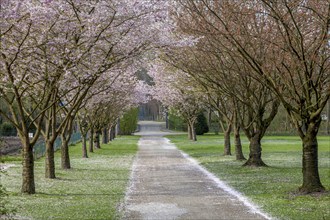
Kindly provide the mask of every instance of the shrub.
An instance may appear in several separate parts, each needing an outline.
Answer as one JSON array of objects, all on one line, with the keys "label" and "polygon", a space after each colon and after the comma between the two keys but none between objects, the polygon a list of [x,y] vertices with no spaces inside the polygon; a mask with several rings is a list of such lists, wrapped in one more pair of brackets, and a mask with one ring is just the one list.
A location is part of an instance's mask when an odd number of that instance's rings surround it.
[{"label": "shrub", "polygon": [[0,127],[0,136],[16,136],[17,134],[16,128],[10,123],[9,122],[5,122],[1,124]]},{"label": "shrub", "polygon": [[196,134],[199,135],[203,135],[203,134],[208,132],[209,130],[209,128],[207,124],[207,120],[202,111],[198,116],[196,122],[195,128],[196,130]]},{"label": "shrub", "polygon": [[138,117],[138,108],[133,108],[124,114],[120,121],[120,130],[119,134],[124,135],[130,135],[135,131],[137,127]]},{"label": "shrub", "polygon": [[179,116],[170,112],[169,115],[169,128],[170,130],[183,131],[187,131],[187,122]]}]

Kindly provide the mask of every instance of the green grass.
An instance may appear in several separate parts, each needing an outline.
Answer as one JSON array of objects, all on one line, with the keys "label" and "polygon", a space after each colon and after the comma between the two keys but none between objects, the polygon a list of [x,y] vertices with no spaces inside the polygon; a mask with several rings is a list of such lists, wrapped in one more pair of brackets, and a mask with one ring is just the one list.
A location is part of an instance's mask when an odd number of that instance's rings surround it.
[{"label": "green grass", "polygon": [[[241,167],[244,162],[235,160],[235,156],[223,156],[223,136],[208,135],[198,136],[198,141],[194,142],[188,141],[186,136],[181,135],[179,136],[169,136],[169,139],[181,149],[196,159],[208,170],[213,173],[226,183],[244,194],[265,211],[275,218],[282,219],[307,220],[326,219],[330,219],[330,196],[329,191],[323,194],[303,195],[298,195],[297,190],[302,183],[302,170],[301,166],[302,154],[301,142],[299,137],[287,136],[271,136],[265,137],[262,143],[263,151],[262,160],[270,167],[257,168]],[[321,181],[328,191],[330,188],[330,137],[318,137],[319,145],[319,169]],[[248,158],[248,140],[243,138],[242,142],[244,155]],[[234,148],[232,153],[234,154]]]},{"label": "green grass", "polygon": [[58,151],[56,154],[56,179],[44,179],[44,158],[35,161],[35,172],[36,194],[32,195],[25,195],[20,193],[21,181],[21,167],[20,162],[10,159],[5,163],[15,164],[15,166],[8,169],[5,175],[1,177],[1,182],[9,193],[8,201],[10,206],[16,207],[17,211],[16,215],[26,218],[37,219],[116,219],[120,217],[118,210],[118,206],[123,200],[128,182],[132,163],[137,150],[137,145],[138,137],[130,136],[119,137],[109,144],[100,146],[103,148],[97,150],[93,153],[89,153],[89,158],[85,159],[81,158],[81,143],[70,147],[71,164],[72,168],[70,171],[60,170],[60,155]]},{"label": "green grass", "polygon": [[21,156],[13,155],[6,155],[2,156],[1,154],[0,163],[5,163],[5,162],[7,163],[11,161],[22,161],[22,160]]}]

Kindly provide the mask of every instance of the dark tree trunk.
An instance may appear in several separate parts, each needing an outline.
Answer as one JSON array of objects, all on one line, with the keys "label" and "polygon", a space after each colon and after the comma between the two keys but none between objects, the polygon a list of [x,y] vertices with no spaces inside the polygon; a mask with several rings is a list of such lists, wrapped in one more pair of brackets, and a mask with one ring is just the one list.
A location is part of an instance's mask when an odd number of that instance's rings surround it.
[{"label": "dark tree trunk", "polygon": [[116,129],[115,126],[111,126],[113,127],[110,127],[110,132],[109,130],[110,136],[110,141],[113,141],[115,138],[116,133],[115,130]]},{"label": "dark tree trunk", "polygon": [[[249,158],[243,166],[268,166],[262,161],[261,156],[262,152],[261,141],[261,140],[270,124],[276,115],[277,113],[280,102],[277,99],[272,101],[272,107],[269,116],[263,120],[264,116],[265,108],[259,108],[258,111],[259,112],[257,116],[254,120],[254,125],[250,124],[250,125],[248,129],[244,129],[244,131],[250,142],[249,149],[250,149]],[[251,120],[250,121],[252,122],[253,115],[251,109],[250,110],[250,116]]]},{"label": "dark tree trunk", "polygon": [[242,151],[242,146],[240,136],[240,128],[239,126],[235,126],[234,130],[234,134],[235,140],[234,138],[235,146],[235,150],[236,160],[246,160]]},{"label": "dark tree trunk", "polygon": [[33,152],[33,148],[30,144],[29,140],[25,140],[23,144],[22,153],[23,159],[22,163],[23,167],[22,176],[22,186],[21,191],[22,193],[33,194],[35,193],[35,189],[34,172],[34,163]]},{"label": "dark tree trunk", "polygon": [[113,139],[113,136],[112,131],[113,133],[113,128],[111,125],[108,130],[108,135],[109,141],[110,143]]},{"label": "dark tree trunk", "polygon": [[113,136],[117,137],[120,132],[120,118],[119,120],[118,118],[117,123],[115,127],[116,128],[115,131],[115,135]]},{"label": "dark tree trunk", "polygon": [[191,126],[189,122],[188,124],[188,139],[191,140],[193,139]]},{"label": "dark tree trunk", "polygon": [[94,144],[95,148],[100,149],[101,148],[100,145],[100,134],[98,131],[95,133],[94,140]]},{"label": "dark tree trunk", "polygon": [[82,138],[82,157],[84,158],[88,158],[87,149],[86,139],[86,135],[83,135]]},{"label": "dark tree trunk", "polygon": [[61,146],[61,168],[64,169],[71,169],[70,159],[69,152],[69,143],[72,135],[74,122],[73,124],[74,117],[69,117],[65,127],[62,129],[61,136],[62,143]]},{"label": "dark tree trunk", "polygon": [[165,128],[168,129],[169,129],[169,116],[168,118],[169,114],[168,116],[168,111],[166,108],[165,117]]},{"label": "dark tree trunk", "polygon": [[228,126],[226,130],[224,132],[224,155],[231,155],[231,149],[230,134],[232,129],[232,125],[230,124],[228,124]]},{"label": "dark tree trunk", "polygon": [[107,128],[103,128],[102,131],[102,144],[107,144],[108,142],[108,137]]},{"label": "dark tree trunk", "polygon": [[[93,152],[94,147],[93,143],[94,145],[94,132],[92,128],[89,132],[89,152]],[[86,140],[86,135],[85,138]]]},{"label": "dark tree trunk", "polygon": [[54,141],[56,140],[46,140],[46,150],[45,167],[45,177],[47,178],[54,179],[56,178],[55,173],[55,169],[54,152]]},{"label": "dark tree trunk", "polygon": [[319,127],[321,121],[320,119],[317,123],[311,122],[308,126],[307,133],[306,131],[305,137],[302,138],[303,144],[302,168],[303,176],[303,185],[299,188],[300,192],[304,193],[319,192],[326,190],[321,183],[318,170],[318,146],[317,135]]},{"label": "dark tree trunk", "polygon": [[327,102],[327,120],[326,127],[328,128],[326,128],[328,136],[329,134],[330,136],[330,97]]},{"label": "dark tree trunk", "polygon": [[250,143],[249,147],[250,149],[249,158],[243,166],[254,166],[258,167],[263,166],[268,166],[262,161],[261,156],[262,151],[261,142],[261,132],[256,132],[254,135],[249,138]]},{"label": "dark tree trunk", "polygon": [[118,135],[119,128],[118,124],[117,124],[113,126],[113,139],[115,139]]},{"label": "dark tree trunk", "polygon": [[62,142],[61,149],[61,168],[64,169],[71,169],[69,153],[69,144],[70,136],[69,138],[62,134],[61,137]]},{"label": "dark tree trunk", "polygon": [[[43,135],[45,140],[46,145],[45,166],[45,178],[54,179],[56,178],[55,174],[54,145],[56,139],[59,134],[57,130],[56,122],[57,124],[56,109],[57,107],[54,103],[49,110],[48,115],[49,113],[49,116],[46,121],[46,128]],[[56,99],[56,95],[58,91],[56,88],[53,94],[53,99],[55,100]]]}]

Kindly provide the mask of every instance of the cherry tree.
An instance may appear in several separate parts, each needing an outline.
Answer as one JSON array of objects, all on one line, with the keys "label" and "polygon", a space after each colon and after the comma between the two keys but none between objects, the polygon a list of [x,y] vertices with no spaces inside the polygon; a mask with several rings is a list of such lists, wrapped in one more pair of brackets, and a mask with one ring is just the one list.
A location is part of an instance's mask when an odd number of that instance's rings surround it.
[{"label": "cherry tree", "polygon": [[[95,140],[95,147],[100,148],[99,134],[102,132],[104,138],[108,133],[111,134],[111,130],[116,124],[118,119],[128,110],[136,106],[140,103],[144,103],[148,100],[147,96],[146,85],[142,82],[137,80],[134,70],[138,67],[132,68],[133,63],[125,68],[122,66],[115,71],[113,69],[112,73],[117,77],[108,77],[107,75],[103,75],[93,86],[90,90],[82,109],[79,110],[78,119],[82,133],[83,143],[83,157],[87,157],[87,150],[86,143],[87,133],[90,129],[90,138]],[[103,141],[107,143],[107,140]]]},{"label": "cherry tree", "polygon": [[195,131],[195,124],[197,117],[199,113],[203,108],[203,102],[205,99],[201,93],[195,93],[197,92],[195,88],[189,84],[189,76],[185,73],[173,67],[174,66],[167,65],[161,60],[158,59],[153,61],[148,73],[153,79],[155,85],[150,89],[152,97],[162,102],[163,105],[171,109],[178,114],[183,117],[187,121],[188,127],[188,138],[194,141],[198,140],[197,139]]},{"label": "cherry tree", "polygon": [[[55,178],[54,154],[52,146],[55,139],[66,126],[79,107],[90,88],[100,76],[110,71],[116,64],[124,62],[135,57],[143,52],[168,43],[163,36],[154,34],[154,32],[166,26],[167,4],[152,0],[146,1],[82,1],[78,0],[44,1],[5,1],[1,2],[1,41],[2,45],[1,56],[1,93],[12,112],[11,116],[7,115],[2,111],[1,112],[17,129],[23,143],[23,181],[22,192],[35,193],[33,170],[33,146],[38,138],[41,130],[47,142],[46,164],[46,177]],[[33,126],[37,126],[37,131],[32,142],[29,138],[29,129]],[[65,96],[68,100],[66,112],[59,105]],[[58,113],[66,116],[58,123]]]},{"label": "cherry tree", "polygon": [[313,0],[303,1],[299,0],[289,1],[211,1],[187,1],[180,1],[185,8],[189,8],[197,15],[202,27],[211,35],[219,36],[223,45],[230,45],[230,47],[223,47],[235,52],[236,56],[251,70],[248,74],[271,90],[281,102],[291,118],[302,141],[303,157],[303,184],[299,191],[308,193],[324,190],[319,177],[317,152],[318,150],[317,135],[321,120],[321,114],[330,95],[329,84],[329,14],[329,2]]},{"label": "cherry tree", "polygon": [[[10,1],[1,1],[1,16],[1,69],[0,86],[1,96],[12,113],[8,116],[0,109],[1,114],[16,127],[23,146],[23,170],[22,174],[23,178],[22,188],[22,192],[27,193],[35,193],[34,176],[33,147],[39,137],[43,120],[52,102],[53,91],[56,87],[55,80],[57,76],[55,69],[45,65],[44,60],[39,59],[39,48],[47,42],[46,35],[43,38],[40,34],[41,30],[45,33],[53,28],[51,20],[53,13],[46,7],[41,11],[42,5],[38,4],[28,4],[32,2]],[[34,124],[37,125],[36,133],[31,140],[29,134]]]}]

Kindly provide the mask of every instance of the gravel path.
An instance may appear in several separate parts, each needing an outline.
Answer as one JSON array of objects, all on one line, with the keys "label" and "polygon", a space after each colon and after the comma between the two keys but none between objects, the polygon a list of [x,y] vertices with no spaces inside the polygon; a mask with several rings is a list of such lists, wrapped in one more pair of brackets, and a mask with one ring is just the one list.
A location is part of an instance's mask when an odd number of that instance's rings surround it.
[{"label": "gravel path", "polygon": [[[165,133],[160,132],[162,124],[144,122],[141,125],[140,134],[143,134],[139,142],[139,151],[134,163],[133,168],[130,187],[127,193],[123,219],[216,219],[245,219],[270,219],[270,217],[259,210],[238,192],[232,189],[202,167],[194,160],[176,148],[176,146],[170,143],[168,139],[161,137]],[[146,132],[150,129],[150,133]]]}]

